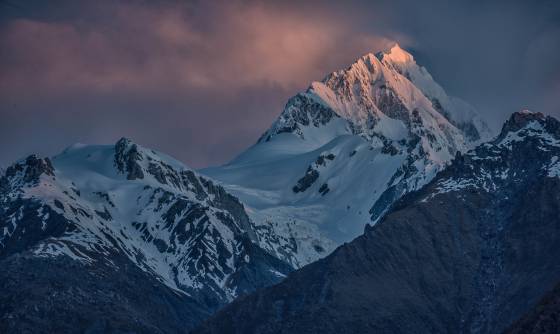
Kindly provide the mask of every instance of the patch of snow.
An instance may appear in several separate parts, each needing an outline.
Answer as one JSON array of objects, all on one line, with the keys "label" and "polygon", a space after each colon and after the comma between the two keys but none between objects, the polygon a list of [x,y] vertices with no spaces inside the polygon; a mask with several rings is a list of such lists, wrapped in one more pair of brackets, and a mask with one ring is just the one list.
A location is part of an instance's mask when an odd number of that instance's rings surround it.
[{"label": "patch of snow", "polygon": [[547,168],[548,173],[546,174],[550,177],[559,177],[560,179],[560,159],[557,157],[559,156],[553,156],[549,165]]}]

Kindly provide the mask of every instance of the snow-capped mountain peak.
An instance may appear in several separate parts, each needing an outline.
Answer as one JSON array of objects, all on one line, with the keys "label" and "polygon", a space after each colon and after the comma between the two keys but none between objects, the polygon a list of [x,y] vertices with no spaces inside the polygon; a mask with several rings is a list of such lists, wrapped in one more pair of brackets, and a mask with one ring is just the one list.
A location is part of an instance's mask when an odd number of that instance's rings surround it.
[{"label": "snow-capped mountain peak", "polygon": [[176,187],[180,187],[180,183],[178,179],[177,173],[188,168],[180,162],[166,155],[156,151],[143,148],[127,138],[122,138],[115,144],[115,165],[120,173],[125,174],[128,180],[141,179],[145,177],[151,177],[163,184],[169,184]]},{"label": "snow-capped mountain peak", "polygon": [[378,220],[392,202],[403,194],[419,188],[428,182],[460,151],[465,151],[487,136],[487,127],[471,106],[446,94],[425,69],[417,64],[410,53],[396,45],[387,51],[376,54],[369,53],[359,58],[347,68],[330,73],[322,80],[311,83],[307,90],[291,98],[278,118],[253,147],[242,153],[226,166],[207,169],[202,172],[223,182],[225,187],[241,199],[251,209],[254,221],[297,222],[298,226],[313,225],[337,242],[347,241],[361,233],[365,224]]},{"label": "snow-capped mountain peak", "polygon": [[[254,223],[247,215],[243,204],[219,185],[193,171],[178,161],[164,154],[141,146],[124,137],[114,145],[73,145],[51,159],[31,156],[12,165],[0,179],[0,258],[19,251],[23,246],[39,258],[67,257],[84,264],[103,263],[112,266],[117,261],[132,264],[173,290],[199,300],[203,308],[213,310],[241,293],[276,282],[291,270],[316,258],[315,249],[307,250],[299,244],[292,244],[289,231],[278,235],[273,228]],[[325,247],[310,240],[309,247]]]},{"label": "snow-capped mountain peak", "polygon": [[26,158],[18,161],[4,171],[0,176],[0,180],[4,180],[0,184],[3,188],[11,187],[24,186],[30,184],[36,184],[39,182],[39,178],[43,175],[54,177],[54,169],[51,160],[48,158],[39,158],[35,155],[31,155]]},{"label": "snow-capped mountain peak", "polygon": [[[471,106],[459,99],[448,96],[441,86],[437,84],[425,68],[418,65],[411,54],[401,48],[397,44],[388,50],[375,55],[370,53],[359,58],[346,69],[333,72],[319,82],[313,82],[305,93],[299,94],[289,101],[280,117],[262,137],[260,141],[269,140],[275,135],[287,132],[297,134],[300,138],[309,137],[313,142],[316,136],[310,124],[315,128],[328,125],[332,119],[339,123],[338,117],[347,122],[346,131],[368,137],[374,136],[385,127],[383,118],[387,117],[402,122],[408,126],[414,110],[420,113],[423,120],[439,124],[448,128],[454,128],[463,133],[454,137],[462,137],[472,145],[489,137],[489,130],[485,123]],[[324,135],[320,136],[325,142],[335,137],[341,131],[340,125],[332,136]],[[450,123],[451,127],[445,124]]]},{"label": "snow-capped mountain peak", "polygon": [[385,51],[380,52],[377,57],[381,60],[390,61],[394,63],[408,63],[415,62],[413,55],[401,48],[399,44],[395,43],[392,47]]},{"label": "snow-capped mountain peak", "polygon": [[537,123],[542,126],[547,122],[547,118],[544,114],[539,112],[534,112],[526,109],[521,111],[513,113],[510,117],[504,124],[501,132],[499,137],[505,136],[509,133],[518,131],[528,126],[532,123]]},{"label": "snow-capped mountain peak", "polygon": [[540,113],[525,110],[513,113],[505,123],[500,134],[492,141],[482,144],[463,154],[458,154],[451,166],[442,173],[437,183],[439,191],[431,196],[452,191],[458,191],[465,188],[475,189],[479,191],[492,192],[507,184],[517,185],[519,178],[529,175],[537,176],[560,177],[560,121],[554,118]]},{"label": "snow-capped mountain peak", "polygon": [[512,114],[510,118],[505,122],[499,135],[495,140],[491,142],[492,144],[511,149],[513,145],[518,145],[523,142],[530,142],[533,146],[538,147],[543,150],[555,150],[554,147],[560,147],[560,122],[556,119],[538,112],[533,112],[528,110],[524,110]]},{"label": "snow-capped mountain peak", "polygon": [[388,66],[393,68],[413,83],[432,103],[434,109],[446,117],[450,122],[463,131],[466,139],[474,143],[478,143],[490,139],[491,133],[489,128],[473,107],[464,101],[456,97],[449,96],[445,91],[433,78],[427,69],[417,64],[414,60],[413,56],[400,48],[397,44],[387,51],[376,54],[381,62]]}]

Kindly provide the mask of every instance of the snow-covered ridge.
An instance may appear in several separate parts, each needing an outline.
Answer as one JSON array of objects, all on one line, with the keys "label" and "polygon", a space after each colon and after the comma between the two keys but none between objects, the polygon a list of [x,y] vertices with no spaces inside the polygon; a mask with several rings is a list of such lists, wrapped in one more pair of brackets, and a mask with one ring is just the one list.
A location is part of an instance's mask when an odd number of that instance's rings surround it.
[{"label": "snow-covered ridge", "polygon": [[524,110],[514,113],[504,124],[500,134],[490,143],[499,147],[506,147],[511,149],[515,142],[520,142],[528,140],[537,141],[539,148],[546,147],[560,147],[560,122],[555,118],[543,114],[539,112],[534,112],[528,110]]},{"label": "snow-covered ridge", "polygon": [[[514,182],[523,176],[531,173],[553,177],[559,177],[560,137],[560,122],[556,119],[538,112],[524,110],[513,114],[504,124],[501,133],[493,140],[463,154],[459,154],[445,175],[450,176],[440,178],[437,183],[437,191],[428,197],[432,197],[438,194],[465,189],[474,189],[489,192],[495,191],[502,185],[509,182]],[[520,160],[524,165],[518,165]]]},{"label": "snow-covered ridge", "polygon": [[[316,127],[324,125],[334,118],[339,117],[347,121],[350,132],[372,137],[387,127],[380,117],[384,115],[408,123],[410,119],[410,114],[415,110],[429,115],[421,115],[424,120],[432,119],[441,127],[445,127],[447,122],[462,131],[468,142],[477,142],[489,138],[490,133],[485,123],[477,114],[473,107],[461,100],[447,95],[441,86],[435,82],[427,70],[416,63],[413,56],[396,44],[389,50],[375,54],[370,53],[361,57],[347,69],[334,72],[328,75],[321,82],[313,82],[305,93],[299,94],[290,100],[280,117],[262,137],[261,140],[268,140],[277,133],[292,132],[303,138],[307,127],[312,124]],[[306,105],[293,102],[304,100]],[[372,131],[377,124],[378,131]]]},{"label": "snow-covered ridge", "polygon": [[456,97],[448,96],[444,89],[437,83],[426,69],[415,62],[413,56],[401,48],[397,43],[390,50],[376,54],[383,64],[391,66],[413,83],[432,103],[433,108],[447,118],[450,122],[463,131],[468,140],[477,143],[490,139],[491,133],[487,125],[474,108],[466,102]]},{"label": "snow-covered ridge", "polygon": [[[225,166],[205,169],[200,172],[223,182],[223,185],[246,204],[254,221],[275,221],[280,225],[286,222],[295,222],[299,226],[312,225],[336,243],[348,241],[360,234],[366,224],[377,221],[392,203],[402,195],[425,185],[452,160],[457,152],[464,152],[489,136],[487,127],[471,106],[446,94],[425,69],[417,64],[410,53],[396,45],[390,49],[377,54],[369,53],[359,58],[347,68],[329,74],[321,81],[313,82],[307,90],[291,98],[278,118],[256,143]],[[324,166],[318,166],[314,163],[323,155],[331,153],[337,157]]]},{"label": "snow-covered ridge", "polygon": [[327,248],[318,240],[309,243],[309,248],[294,242],[289,226],[276,227],[256,224],[247,216],[244,205],[222,187],[211,180],[198,174],[171,157],[143,147],[124,137],[114,145],[73,145],[52,159],[33,156],[18,162],[8,168],[4,177],[0,178],[0,257],[19,250],[19,240],[25,240],[36,256],[67,256],[87,264],[103,261],[111,263],[112,254],[123,254],[137,266],[174,290],[202,300],[212,308],[231,300],[240,293],[273,283],[293,269],[317,258]]}]

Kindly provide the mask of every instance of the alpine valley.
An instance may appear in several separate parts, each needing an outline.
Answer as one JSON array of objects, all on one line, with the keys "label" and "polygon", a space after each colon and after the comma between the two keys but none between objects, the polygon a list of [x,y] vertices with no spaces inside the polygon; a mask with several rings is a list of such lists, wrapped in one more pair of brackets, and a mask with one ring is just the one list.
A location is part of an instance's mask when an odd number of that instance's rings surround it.
[{"label": "alpine valley", "polygon": [[[408,52],[396,45],[381,53],[364,55],[345,70],[335,71],[289,100],[278,118],[255,144],[224,166],[193,170],[171,157],[123,138],[113,145],[72,145],[54,157],[28,156],[0,172],[0,331],[7,333],[190,333],[493,333],[509,330],[515,333],[551,327],[559,310],[553,304],[560,278],[560,168],[560,121],[528,110],[512,114],[496,137],[470,104],[449,95]],[[537,321],[545,311],[548,324]]]}]

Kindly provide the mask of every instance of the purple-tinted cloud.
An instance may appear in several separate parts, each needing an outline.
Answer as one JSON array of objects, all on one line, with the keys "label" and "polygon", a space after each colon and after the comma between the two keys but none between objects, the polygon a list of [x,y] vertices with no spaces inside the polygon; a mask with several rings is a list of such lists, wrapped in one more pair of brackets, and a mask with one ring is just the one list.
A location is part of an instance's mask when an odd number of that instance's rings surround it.
[{"label": "purple-tinted cloud", "polygon": [[225,162],[257,139],[277,115],[288,98],[331,71],[344,67],[365,52],[380,50],[393,40],[410,47],[417,57],[452,93],[465,97],[498,125],[508,112],[527,107],[554,114],[560,89],[559,40],[558,3],[545,1],[537,5],[519,1],[498,2],[472,1],[450,3],[444,0],[375,2],[354,1],[350,3],[322,1],[291,2],[237,1],[200,2],[142,1],[109,1],[81,2],[58,0],[52,3],[30,0],[0,11],[0,164],[6,164],[28,153],[53,154],[72,142],[109,143],[128,135],[142,144],[162,150],[196,167]]},{"label": "purple-tinted cloud", "polygon": [[119,3],[114,5],[112,20],[107,24],[77,21],[61,22],[47,22],[25,19],[19,19],[7,22],[0,35],[0,47],[5,50],[0,68],[3,74],[0,84],[2,94],[25,96],[38,93],[61,95],[83,91],[108,92],[138,92],[157,95],[171,90],[173,94],[192,89],[222,89],[219,94],[236,94],[237,90],[266,84],[289,88],[304,86],[309,78],[322,76],[326,64],[332,66],[372,49],[377,49],[389,43],[388,39],[354,32],[349,23],[323,16],[310,17],[307,13],[289,12],[271,5],[227,3],[219,5],[207,5],[202,8],[204,21],[184,5],[169,5],[162,8]]}]

